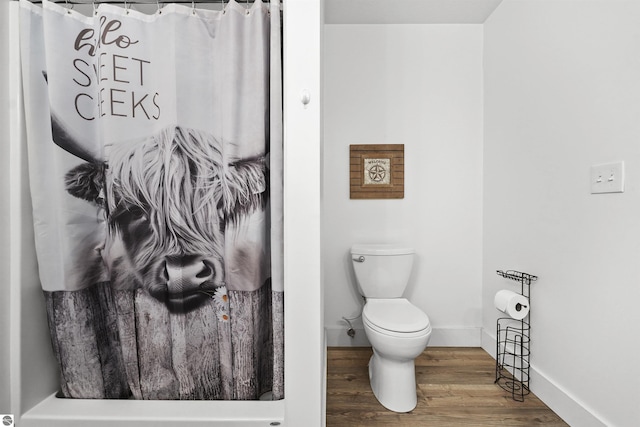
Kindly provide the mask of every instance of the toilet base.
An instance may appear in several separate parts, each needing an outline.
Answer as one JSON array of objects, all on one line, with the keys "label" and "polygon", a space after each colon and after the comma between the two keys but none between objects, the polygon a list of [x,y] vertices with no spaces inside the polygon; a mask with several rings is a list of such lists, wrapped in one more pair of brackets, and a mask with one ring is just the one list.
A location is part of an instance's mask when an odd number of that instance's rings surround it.
[{"label": "toilet base", "polygon": [[378,401],[386,408],[395,412],[408,412],[414,409],[417,404],[417,395],[415,377],[415,365],[413,359],[406,361],[399,361],[381,358],[376,352],[374,348],[374,353],[369,362],[369,372],[370,384],[373,392]]}]

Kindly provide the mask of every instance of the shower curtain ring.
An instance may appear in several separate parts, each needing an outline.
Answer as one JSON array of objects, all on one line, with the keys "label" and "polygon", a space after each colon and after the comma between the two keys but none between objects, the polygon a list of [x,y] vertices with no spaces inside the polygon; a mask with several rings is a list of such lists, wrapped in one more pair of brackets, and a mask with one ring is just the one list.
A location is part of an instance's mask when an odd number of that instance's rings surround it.
[{"label": "shower curtain ring", "polygon": [[65,4],[67,8],[67,14],[71,14],[71,10],[73,9],[74,5],[67,0],[65,0]]},{"label": "shower curtain ring", "polygon": [[96,0],[92,1],[93,10],[93,14],[96,15],[98,14],[97,5],[96,6],[96,1],[94,1]]},{"label": "shower curtain ring", "polygon": [[158,14],[162,14],[161,7],[159,0],[156,0],[157,8],[157,12]]},{"label": "shower curtain ring", "polygon": [[124,0],[124,8],[126,12],[127,16],[129,13],[130,4],[128,4],[126,0]]},{"label": "shower curtain ring", "polygon": [[195,15],[196,15],[196,11],[195,0],[193,0],[192,3],[192,14]]}]

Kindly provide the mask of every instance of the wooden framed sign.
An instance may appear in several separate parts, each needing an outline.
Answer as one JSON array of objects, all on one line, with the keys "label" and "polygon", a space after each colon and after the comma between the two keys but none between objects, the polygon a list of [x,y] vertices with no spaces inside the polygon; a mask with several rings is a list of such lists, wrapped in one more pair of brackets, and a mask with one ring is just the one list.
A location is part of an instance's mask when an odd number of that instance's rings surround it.
[{"label": "wooden framed sign", "polygon": [[404,144],[368,144],[366,145],[350,145],[350,199],[404,199]]}]

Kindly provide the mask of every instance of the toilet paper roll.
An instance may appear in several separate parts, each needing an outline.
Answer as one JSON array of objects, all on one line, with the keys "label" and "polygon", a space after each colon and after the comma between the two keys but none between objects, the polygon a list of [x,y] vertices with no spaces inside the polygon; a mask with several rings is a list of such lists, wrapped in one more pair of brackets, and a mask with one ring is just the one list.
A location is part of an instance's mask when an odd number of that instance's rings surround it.
[{"label": "toilet paper roll", "polygon": [[494,297],[494,306],[500,311],[517,320],[522,320],[528,315],[530,308],[529,300],[521,294],[508,290],[499,290]]}]

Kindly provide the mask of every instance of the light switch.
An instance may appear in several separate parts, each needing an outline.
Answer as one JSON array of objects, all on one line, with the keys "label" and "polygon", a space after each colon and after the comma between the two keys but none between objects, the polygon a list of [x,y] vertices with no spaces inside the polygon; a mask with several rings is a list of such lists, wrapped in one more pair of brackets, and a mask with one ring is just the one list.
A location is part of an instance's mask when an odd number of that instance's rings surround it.
[{"label": "light switch", "polygon": [[619,193],[624,192],[624,162],[616,162],[592,166],[590,171],[591,185],[591,194],[604,193]]}]

